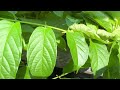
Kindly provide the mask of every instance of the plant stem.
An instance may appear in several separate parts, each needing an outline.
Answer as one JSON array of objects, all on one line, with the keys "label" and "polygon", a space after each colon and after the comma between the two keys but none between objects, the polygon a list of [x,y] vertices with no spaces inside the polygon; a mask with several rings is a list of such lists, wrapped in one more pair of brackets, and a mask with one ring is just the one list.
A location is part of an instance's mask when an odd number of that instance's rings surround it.
[{"label": "plant stem", "polygon": [[10,19],[0,17],[0,19],[3,19],[11,21],[16,21],[14,22],[19,21],[21,23],[33,25],[39,26],[43,26],[51,28],[57,30],[61,31],[65,33],[66,33],[66,30],[55,27],[47,25],[36,23],[24,21],[22,21]]},{"label": "plant stem", "polygon": [[64,73],[59,76],[53,78],[51,79],[55,79],[59,78],[59,79],[64,76],[70,73]]}]

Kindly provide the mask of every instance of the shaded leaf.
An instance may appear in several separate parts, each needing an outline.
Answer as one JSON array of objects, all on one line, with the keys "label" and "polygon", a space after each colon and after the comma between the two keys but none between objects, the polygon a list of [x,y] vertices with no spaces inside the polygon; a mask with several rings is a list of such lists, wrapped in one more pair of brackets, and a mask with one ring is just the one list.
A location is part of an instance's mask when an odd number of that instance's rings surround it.
[{"label": "shaded leaf", "polygon": [[80,19],[75,18],[69,15],[67,15],[65,21],[66,19],[66,24],[69,26],[75,23],[79,23],[80,21]]}]

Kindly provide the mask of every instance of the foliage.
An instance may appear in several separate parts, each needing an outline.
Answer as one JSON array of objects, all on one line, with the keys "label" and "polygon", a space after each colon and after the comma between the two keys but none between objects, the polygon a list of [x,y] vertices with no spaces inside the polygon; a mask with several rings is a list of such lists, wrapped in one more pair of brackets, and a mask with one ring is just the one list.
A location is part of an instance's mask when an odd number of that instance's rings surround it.
[{"label": "foliage", "polygon": [[[61,75],[53,78],[53,79],[60,78],[72,72],[78,73],[82,68],[87,68],[91,67],[92,73],[93,71],[94,78],[98,78],[100,76],[107,79],[119,79],[120,77],[120,20],[120,11],[115,12],[111,11],[0,11],[0,46],[1,50],[0,51],[0,79],[37,79],[48,78],[53,72],[55,67],[59,67],[63,70]],[[63,63],[61,62],[65,62],[64,65],[57,65]],[[63,54],[60,53],[63,52]]]}]

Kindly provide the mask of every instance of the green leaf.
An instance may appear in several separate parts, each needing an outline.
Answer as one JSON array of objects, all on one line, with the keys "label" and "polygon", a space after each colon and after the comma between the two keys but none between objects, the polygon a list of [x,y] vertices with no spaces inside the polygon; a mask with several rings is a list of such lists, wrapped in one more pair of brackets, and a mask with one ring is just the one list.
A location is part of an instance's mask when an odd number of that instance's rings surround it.
[{"label": "green leaf", "polygon": [[90,40],[90,53],[89,54],[91,62],[91,65],[93,73],[95,76],[96,77],[100,76],[106,69],[107,64],[108,66],[109,58],[109,53],[107,49],[106,45],[96,42],[94,42]]},{"label": "green leaf", "polygon": [[111,16],[114,20],[117,19],[119,20],[120,18],[120,11],[106,11],[104,12]]},{"label": "green leaf", "polygon": [[120,64],[119,59],[117,55],[118,55],[118,49],[115,47],[118,47],[117,44],[111,47],[111,51],[109,52],[111,52],[108,65],[108,69],[109,75],[108,74],[109,77],[107,78],[112,79],[120,78]]},{"label": "green leaf", "polygon": [[66,24],[66,22],[64,18],[61,18],[57,16],[53,13],[48,13],[46,16],[40,19],[30,19],[26,18],[28,19],[23,18],[19,18],[20,20],[25,21],[31,22],[34,23],[45,24],[56,27],[64,29],[67,29],[68,28]]},{"label": "green leaf", "polygon": [[29,40],[27,53],[27,57],[28,67],[30,71],[30,72],[33,76],[40,77],[48,77],[52,73],[55,66],[57,53],[57,45],[55,36],[53,30],[49,28],[43,27],[37,27],[33,32]]},{"label": "green leaf", "polygon": [[83,17],[83,19],[84,19],[86,24],[88,27],[97,31],[98,29],[98,25],[94,22],[87,18]]},{"label": "green leaf", "polygon": [[106,14],[100,11],[86,11],[82,12],[84,16],[85,17],[86,17],[93,21],[97,23],[109,32],[112,32],[112,19],[110,19],[110,17]]},{"label": "green leaf", "polygon": [[24,67],[20,67],[18,70],[17,74],[16,75],[16,79],[24,79],[24,78],[26,71],[26,66],[22,66]]},{"label": "green leaf", "polygon": [[76,70],[78,71],[80,68],[80,67],[84,65],[88,58],[89,50],[88,46],[85,40],[85,38],[83,34],[79,32],[70,31],[68,30],[66,34],[67,38],[67,43],[70,49],[70,50],[74,64]]},{"label": "green leaf", "polygon": [[19,68],[16,76],[16,79],[31,79],[29,72],[29,70],[27,66],[23,66]]},{"label": "green leaf", "polygon": [[114,35],[113,40],[118,41],[120,41],[120,27],[117,27],[112,33],[113,37]]},{"label": "green leaf", "polygon": [[63,73],[70,73],[76,70],[76,66],[75,68],[74,63],[72,59],[71,59],[67,65],[63,67]]},{"label": "green leaf", "polygon": [[16,16],[12,13],[8,11],[0,11],[0,17],[5,18],[16,19]]},{"label": "green leaf", "polygon": [[22,30],[22,32],[27,32],[31,33],[35,30],[34,29],[31,25],[26,24],[22,24],[21,26]]},{"label": "green leaf", "polygon": [[53,11],[53,13],[60,17],[64,17],[63,16],[64,11]]},{"label": "green leaf", "polygon": [[75,23],[79,23],[80,21],[80,19],[75,18],[69,15],[67,15],[65,21],[66,19],[66,24],[69,26]]},{"label": "green leaf", "polygon": [[0,23],[0,49],[1,47],[0,54],[0,78],[5,79],[3,78],[7,78],[14,79],[16,76],[17,71],[20,63],[22,50],[21,32],[21,27],[19,22],[13,23],[5,20],[1,20]]}]

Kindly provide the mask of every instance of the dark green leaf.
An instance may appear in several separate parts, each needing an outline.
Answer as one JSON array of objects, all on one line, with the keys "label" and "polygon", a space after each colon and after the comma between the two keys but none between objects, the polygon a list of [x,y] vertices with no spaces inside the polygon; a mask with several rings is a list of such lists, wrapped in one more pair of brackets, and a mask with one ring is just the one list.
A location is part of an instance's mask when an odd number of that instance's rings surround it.
[{"label": "dark green leaf", "polygon": [[26,66],[22,66],[24,67],[20,67],[18,70],[16,77],[16,79],[24,79],[24,78],[26,71]]},{"label": "dark green leaf", "polygon": [[75,68],[74,63],[72,59],[71,59],[67,65],[63,67],[63,73],[70,73],[74,71],[76,71],[76,66]]},{"label": "dark green leaf", "polygon": [[14,14],[10,12],[6,11],[0,11],[0,17],[5,18],[15,19],[16,18]]},{"label": "dark green leaf", "polygon": [[65,17],[67,18],[64,20],[66,20],[66,24],[69,26],[75,23],[79,23],[80,21],[80,19],[75,18],[69,15]]}]

